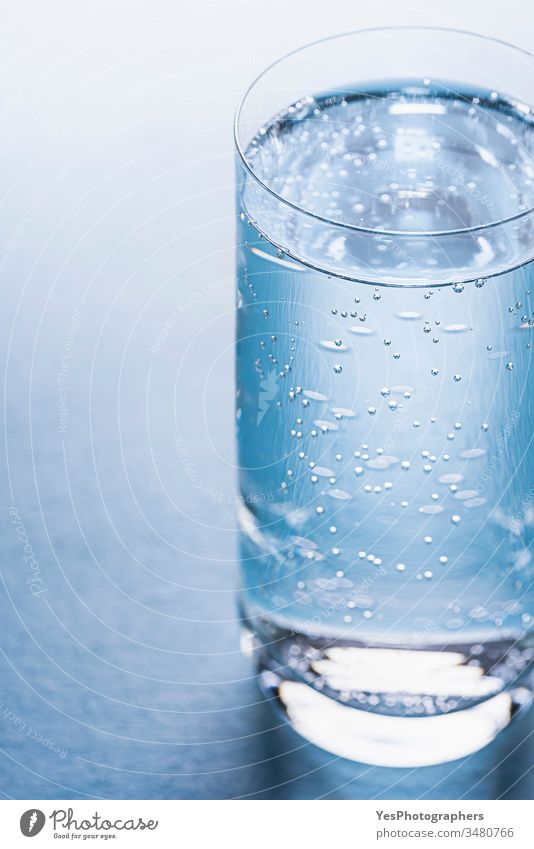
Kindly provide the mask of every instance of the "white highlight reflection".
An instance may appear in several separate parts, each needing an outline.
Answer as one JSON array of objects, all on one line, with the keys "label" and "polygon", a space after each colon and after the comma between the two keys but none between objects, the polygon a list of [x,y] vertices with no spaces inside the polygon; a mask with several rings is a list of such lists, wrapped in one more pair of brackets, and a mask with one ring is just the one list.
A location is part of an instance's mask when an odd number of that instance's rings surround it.
[{"label": "white highlight reflection", "polygon": [[279,687],[279,695],[294,729],[313,743],[338,756],[373,765],[407,768],[437,764],[468,756],[491,742],[510,721],[512,702],[509,693],[502,693],[475,707],[445,715],[420,718],[402,718],[379,715],[345,706],[315,691],[307,685],[285,680]]}]

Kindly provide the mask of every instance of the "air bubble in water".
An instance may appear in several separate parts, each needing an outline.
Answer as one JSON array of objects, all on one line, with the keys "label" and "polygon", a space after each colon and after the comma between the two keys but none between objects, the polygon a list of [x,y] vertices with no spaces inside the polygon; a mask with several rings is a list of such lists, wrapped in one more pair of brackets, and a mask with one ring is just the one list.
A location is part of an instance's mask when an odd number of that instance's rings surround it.
[{"label": "air bubble in water", "polygon": [[451,522],[455,525],[459,525],[461,521],[461,517],[457,514],[453,514],[451,517]]},{"label": "air bubble in water", "polygon": [[454,292],[457,293],[462,293],[464,290],[464,285],[460,283],[454,283],[452,287]]},{"label": "air bubble in water", "polygon": [[371,406],[369,406],[367,411],[369,415],[370,415],[374,416],[376,412],[376,408]]},{"label": "air bubble in water", "polygon": [[456,382],[460,382],[461,380],[462,379],[460,374],[455,374],[453,377],[454,381]]},{"label": "air bubble in water", "polygon": [[333,369],[336,374],[338,374],[342,373],[343,369],[341,365],[339,364],[335,364],[337,365],[334,365]]},{"label": "air bubble in water", "polygon": [[391,340],[387,338],[383,340],[383,344],[387,347],[391,345]]}]

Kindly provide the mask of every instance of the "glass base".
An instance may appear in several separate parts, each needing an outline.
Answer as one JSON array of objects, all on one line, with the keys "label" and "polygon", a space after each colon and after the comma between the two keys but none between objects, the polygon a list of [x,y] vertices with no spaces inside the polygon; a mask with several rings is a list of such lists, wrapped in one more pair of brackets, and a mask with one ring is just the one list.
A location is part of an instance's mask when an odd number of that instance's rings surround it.
[{"label": "glass base", "polygon": [[303,635],[280,636],[267,642],[247,626],[243,630],[242,646],[244,653],[255,658],[261,690],[281,711],[294,730],[312,743],[337,756],[372,765],[405,768],[434,765],[466,757],[486,746],[520,713],[525,713],[532,701],[528,663],[507,685],[502,676],[512,655],[516,668],[519,651],[494,644],[484,647],[482,660],[470,666],[471,657],[464,645],[456,650],[372,648],[354,644],[328,643],[319,648],[317,640],[304,642]]}]

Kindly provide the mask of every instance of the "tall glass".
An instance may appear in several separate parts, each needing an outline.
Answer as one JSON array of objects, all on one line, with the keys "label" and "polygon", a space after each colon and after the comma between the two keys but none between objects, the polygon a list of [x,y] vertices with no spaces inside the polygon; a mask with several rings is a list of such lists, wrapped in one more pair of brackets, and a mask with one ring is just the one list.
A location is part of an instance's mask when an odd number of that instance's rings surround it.
[{"label": "tall glass", "polygon": [[236,118],[238,197],[237,411],[241,500],[244,644],[254,654],[263,688],[274,697],[298,732],[332,752],[369,763],[397,766],[430,764],[461,757],[487,744],[516,712],[529,706],[533,623],[534,423],[534,115],[534,60],[529,54],[499,41],[464,32],[429,28],[394,28],[354,32],[311,44],[272,64],[247,91]]}]

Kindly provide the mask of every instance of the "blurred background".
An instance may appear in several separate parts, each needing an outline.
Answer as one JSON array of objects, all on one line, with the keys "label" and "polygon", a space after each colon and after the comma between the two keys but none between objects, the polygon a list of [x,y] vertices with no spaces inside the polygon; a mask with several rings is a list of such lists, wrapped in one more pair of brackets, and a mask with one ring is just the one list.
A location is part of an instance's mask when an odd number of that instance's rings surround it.
[{"label": "blurred background", "polygon": [[319,751],[288,729],[259,694],[249,662],[240,655],[235,599],[238,574],[236,541],[233,382],[234,237],[232,119],[241,93],[265,64],[297,45],[344,29],[415,22],[471,29],[532,47],[534,16],[527,0],[380,2],[298,0],[190,2],[112,0],[28,2],[2,3],[0,38],[0,286],[0,344],[3,423],[0,484],[0,792],[6,798],[382,798],[533,798],[533,720],[521,719],[484,751],[463,761],[417,770],[388,770],[351,763]]}]

